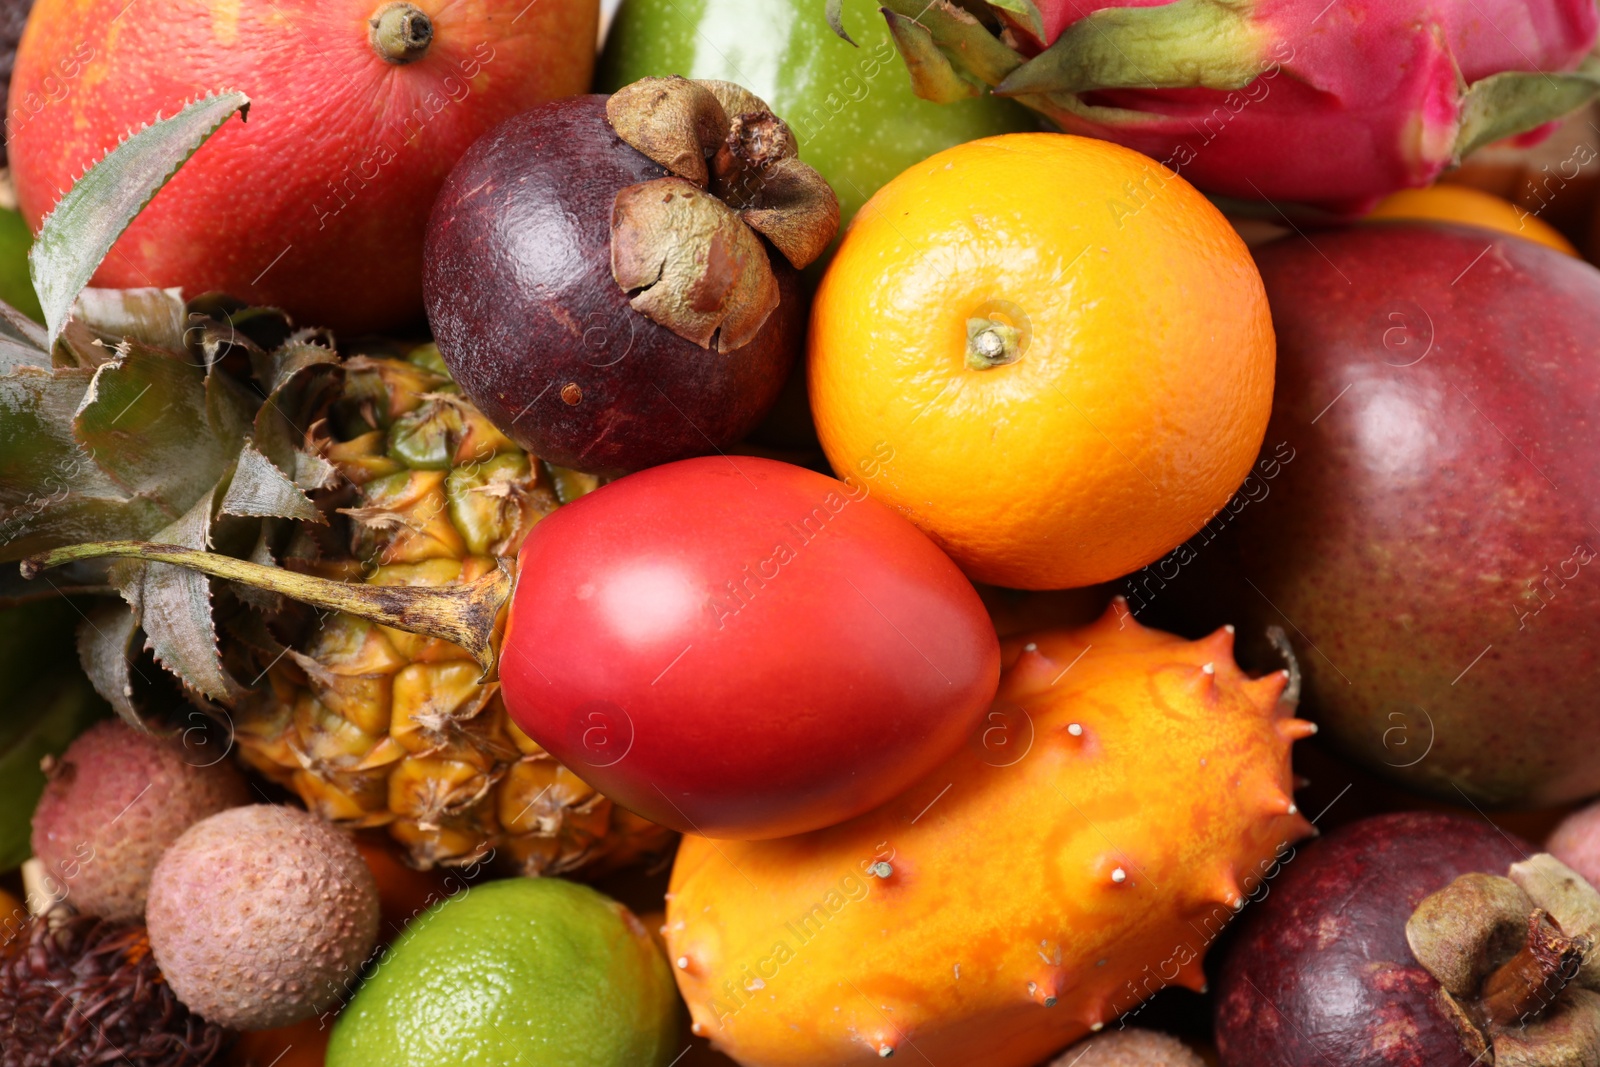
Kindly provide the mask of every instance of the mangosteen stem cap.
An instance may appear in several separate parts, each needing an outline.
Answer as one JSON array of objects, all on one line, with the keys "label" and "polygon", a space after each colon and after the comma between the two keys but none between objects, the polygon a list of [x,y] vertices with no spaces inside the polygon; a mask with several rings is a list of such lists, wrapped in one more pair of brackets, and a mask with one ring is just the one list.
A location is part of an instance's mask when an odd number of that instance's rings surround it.
[{"label": "mangosteen stem cap", "polygon": [[379,9],[369,21],[371,42],[374,49],[385,61],[398,65],[408,64],[422,58],[428,51],[433,38],[433,23],[427,14],[413,4],[405,2],[393,2]]},{"label": "mangosteen stem cap", "polygon": [[837,196],[820,174],[797,158],[797,138],[760,98],[733,83],[675,77],[642,79],[619,90],[606,101],[607,120],[622,141],[668,171],[666,176],[621,189],[614,200],[612,222],[612,269],[614,280],[628,293],[632,307],[656,323],[705,348],[730,352],[754,339],[778,305],[778,285],[762,236],[795,268],[805,268],[825,251],[841,224]]},{"label": "mangosteen stem cap", "polygon": [[1519,1026],[1539,1017],[1577,974],[1587,953],[1594,947],[1588,937],[1566,937],[1543,910],[1536,910],[1529,916],[1527,942],[1520,952],[1491,974],[1485,982],[1480,1001],[1481,1012],[1492,1027],[1506,1028]]}]

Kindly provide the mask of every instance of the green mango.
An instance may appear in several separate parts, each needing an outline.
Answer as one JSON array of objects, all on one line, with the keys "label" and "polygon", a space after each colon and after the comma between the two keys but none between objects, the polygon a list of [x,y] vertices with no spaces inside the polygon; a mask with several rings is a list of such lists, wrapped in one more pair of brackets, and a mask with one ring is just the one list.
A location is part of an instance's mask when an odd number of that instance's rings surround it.
[{"label": "green mango", "polygon": [[607,39],[596,84],[605,93],[647,76],[679,75],[736,82],[763,98],[795,131],[802,159],[822,173],[837,193],[846,224],[876,190],[910,166],[953,145],[996,134],[1039,128],[1036,119],[1015,103],[988,95],[945,106],[918,98],[874,0],[844,0],[844,22],[859,48],[837,37],[826,23],[824,0],[623,0]]},{"label": "green mango", "polygon": [[79,615],[71,603],[57,600],[0,611],[0,872],[17,867],[31,854],[31,816],[47,781],[39,765],[46,755],[59,755],[80,732],[109,710],[90,686],[76,660],[75,628]]}]

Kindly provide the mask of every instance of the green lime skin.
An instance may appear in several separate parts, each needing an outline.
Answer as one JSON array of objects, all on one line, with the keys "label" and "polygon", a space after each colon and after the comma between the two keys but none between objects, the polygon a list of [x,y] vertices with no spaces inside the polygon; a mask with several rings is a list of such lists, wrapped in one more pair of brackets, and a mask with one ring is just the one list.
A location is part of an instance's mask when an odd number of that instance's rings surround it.
[{"label": "green lime skin", "polygon": [[1037,122],[1023,107],[988,95],[946,106],[918,99],[875,0],[845,0],[844,24],[859,48],[839,39],[826,23],[823,0],[624,0],[610,31],[597,78],[598,89],[606,93],[644,77],[673,75],[732,81],[759,95],[795,131],[802,159],[815,168],[834,186],[846,224],[874,192],[908,167],[953,145],[992,135],[1037,128]]},{"label": "green lime skin", "polygon": [[642,924],[622,906],[590,888],[555,878],[505,880],[477,885],[433,907],[408,925],[335,1022],[326,1058],[329,1067],[663,1067],[678,1054],[678,998],[667,961]]}]

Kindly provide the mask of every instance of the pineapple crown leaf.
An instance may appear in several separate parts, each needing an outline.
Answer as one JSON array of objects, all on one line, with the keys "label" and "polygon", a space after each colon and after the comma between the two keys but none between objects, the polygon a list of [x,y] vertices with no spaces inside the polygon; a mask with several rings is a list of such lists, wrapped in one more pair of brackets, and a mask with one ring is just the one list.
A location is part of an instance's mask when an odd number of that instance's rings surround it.
[{"label": "pineapple crown leaf", "polygon": [[45,220],[29,257],[31,277],[45,315],[47,348],[54,345],[77,298],[118,238],[179,167],[236,111],[244,118],[250,101],[242,92],[226,91],[190,103],[169,119],[159,118],[123,141],[92,167],[65,194]]},{"label": "pineapple crown leaf", "polygon": [[134,703],[133,664],[138,655],[140,624],[137,616],[128,605],[114,600],[106,600],[94,606],[81,622],[77,631],[77,647],[81,664],[94,689],[106,700],[123,720],[141,730],[148,730]]}]

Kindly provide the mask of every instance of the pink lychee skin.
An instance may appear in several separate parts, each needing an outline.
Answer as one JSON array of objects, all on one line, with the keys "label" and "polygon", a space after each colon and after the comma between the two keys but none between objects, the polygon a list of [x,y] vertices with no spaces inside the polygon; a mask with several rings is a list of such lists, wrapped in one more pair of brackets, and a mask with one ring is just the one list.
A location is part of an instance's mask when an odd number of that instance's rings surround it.
[{"label": "pink lychee skin", "polygon": [[[1113,140],[1167,163],[1207,192],[1252,200],[1284,200],[1317,205],[1339,213],[1360,213],[1389,191],[1430,184],[1450,163],[1462,102],[1458,77],[1468,83],[1505,71],[1554,71],[1574,68],[1593,46],[1600,24],[1594,0],[1384,0],[1258,0],[1251,14],[1262,76],[1244,90],[1181,89],[1111,90],[1090,94],[1087,102],[1137,113],[1104,122],[1071,115],[1052,115],[1069,132]],[[1158,7],[1166,0],[1038,0],[1047,42],[1054,42],[1066,27],[1102,7]],[[1042,45],[1020,34],[1024,48]]]},{"label": "pink lychee skin", "polygon": [[378,889],[374,877],[348,836],[305,810],[280,805],[257,805],[225,811],[192,826],[165,852],[152,877],[146,919],[152,952],[168,984],[184,1005],[211,1023],[237,1030],[269,1029],[310,1019],[341,1004],[355,989],[360,968],[376,944],[380,921]]},{"label": "pink lychee skin", "polygon": [[1204,1062],[1196,1053],[1177,1039],[1165,1034],[1143,1029],[1123,1029],[1110,1031],[1085,1039],[1067,1050],[1047,1067],[1205,1067]]},{"label": "pink lychee skin", "polygon": [[1600,801],[1570,815],[1557,826],[1546,843],[1546,850],[1579,874],[1592,885],[1600,887]]},{"label": "pink lychee skin", "polygon": [[230,760],[186,751],[178,739],[157,738],[115,720],[98,723],[76,739],[50,769],[50,779],[33,816],[31,845],[35,856],[45,865],[51,888],[65,890],[67,903],[82,913],[114,921],[142,917],[152,872],[165,849],[195,822],[224,810],[250,803],[248,784]]}]

